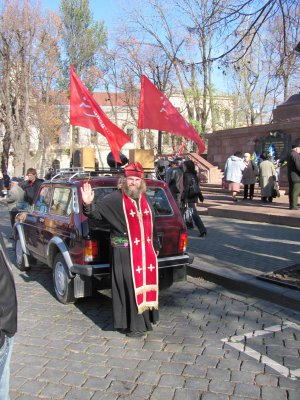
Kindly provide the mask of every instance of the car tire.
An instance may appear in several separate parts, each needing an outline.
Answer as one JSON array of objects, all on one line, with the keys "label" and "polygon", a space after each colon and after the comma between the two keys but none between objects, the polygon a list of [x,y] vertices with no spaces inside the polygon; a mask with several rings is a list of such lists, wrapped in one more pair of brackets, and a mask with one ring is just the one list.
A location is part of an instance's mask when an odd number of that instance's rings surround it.
[{"label": "car tire", "polygon": [[172,286],[173,282],[173,270],[172,268],[168,269],[166,268],[162,270],[159,270],[159,290],[163,290],[167,289]]},{"label": "car tire", "polygon": [[74,291],[74,279],[68,277],[67,266],[62,254],[59,253],[55,258],[53,268],[53,279],[55,292],[58,299],[61,303],[66,304],[75,302]]},{"label": "car tire", "polygon": [[30,265],[30,260],[28,256],[24,253],[19,236],[17,236],[15,244],[16,264],[17,268],[21,271],[26,271],[30,270],[31,266]]}]

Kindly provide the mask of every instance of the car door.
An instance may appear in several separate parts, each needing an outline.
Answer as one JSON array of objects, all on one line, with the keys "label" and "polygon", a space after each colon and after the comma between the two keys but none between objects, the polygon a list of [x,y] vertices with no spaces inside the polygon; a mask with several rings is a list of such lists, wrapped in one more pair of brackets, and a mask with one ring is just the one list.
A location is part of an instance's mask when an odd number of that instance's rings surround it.
[{"label": "car door", "polygon": [[45,260],[44,237],[44,229],[46,217],[50,207],[51,197],[51,185],[48,186],[41,186],[35,201],[32,206],[32,210],[27,214],[25,223],[23,225],[25,236],[26,244],[28,248],[34,257],[40,260]]},{"label": "car door", "polygon": [[50,208],[45,220],[43,235],[44,239],[46,253],[48,244],[53,237],[58,237],[69,247],[71,237],[75,237],[75,233],[70,225],[71,218],[72,212],[72,188],[68,186],[60,185],[54,185]]}]

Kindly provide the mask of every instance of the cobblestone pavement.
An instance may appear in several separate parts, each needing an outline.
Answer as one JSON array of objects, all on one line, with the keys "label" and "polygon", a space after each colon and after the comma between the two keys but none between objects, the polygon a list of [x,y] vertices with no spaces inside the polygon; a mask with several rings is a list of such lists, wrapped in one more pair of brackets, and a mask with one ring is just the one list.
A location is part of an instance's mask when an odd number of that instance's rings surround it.
[{"label": "cobblestone pavement", "polygon": [[[300,385],[300,321],[299,314],[268,302],[230,293],[221,287],[203,280],[191,278],[186,282],[180,282],[160,294],[160,321],[144,340],[130,339],[111,329],[111,303],[109,291],[97,293],[91,298],[84,299],[73,305],[62,305],[54,297],[51,270],[39,265],[26,274],[14,268],[19,304],[19,327],[16,335],[11,367],[11,400],[55,399],[74,400],[156,399],[173,400],[197,399],[201,400],[216,399],[224,400],[247,399],[298,400]],[[10,253],[13,258],[12,242],[8,240],[10,230],[1,215],[1,223]]]}]

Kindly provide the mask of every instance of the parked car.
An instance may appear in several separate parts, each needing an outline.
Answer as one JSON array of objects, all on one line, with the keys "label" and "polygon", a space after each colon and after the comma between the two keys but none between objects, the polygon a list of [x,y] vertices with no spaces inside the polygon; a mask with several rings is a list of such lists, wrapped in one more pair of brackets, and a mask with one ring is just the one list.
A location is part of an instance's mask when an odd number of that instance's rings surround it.
[{"label": "parked car", "polygon": [[[15,239],[16,259],[17,267],[21,270],[28,270],[36,259],[52,268],[55,293],[59,301],[63,303],[74,302],[80,298],[92,295],[93,288],[107,288],[110,284],[110,231],[108,223],[104,220],[95,222],[84,215],[82,211],[82,201],[80,188],[88,179],[95,192],[95,201],[117,189],[118,175],[107,176],[100,174],[93,176],[80,172],[70,175],[66,174],[54,177],[41,185],[32,206],[28,209],[17,214],[13,230]],[[186,253],[187,240],[188,236],[186,227],[179,210],[166,184],[162,181],[151,179],[146,179],[147,193],[151,200],[156,213],[155,217],[157,230],[161,246],[158,260],[159,272],[159,280],[161,288],[169,287],[174,281],[186,279],[186,266],[193,262],[192,257]]]}]

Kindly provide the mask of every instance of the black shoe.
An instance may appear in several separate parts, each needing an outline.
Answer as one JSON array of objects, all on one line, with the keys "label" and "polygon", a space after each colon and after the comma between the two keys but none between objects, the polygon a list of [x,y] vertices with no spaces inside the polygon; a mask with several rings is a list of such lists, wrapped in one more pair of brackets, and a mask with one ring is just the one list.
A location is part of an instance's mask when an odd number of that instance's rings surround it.
[{"label": "black shoe", "polygon": [[126,333],[127,338],[128,337],[135,338],[141,338],[147,335],[146,334],[145,332],[137,331],[130,331]]},{"label": "black shoe", "polygon": [[207,232],[202,232],[204,233],[201,233],[200,232],[199,237],[203,237],[207,236]]},{"label": "black shoe", "polygon": [[122,334],[126,334],[128,332],[126,328],[118,328],[115,330]]}]

